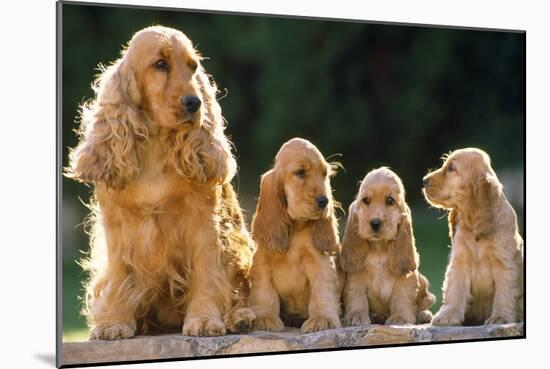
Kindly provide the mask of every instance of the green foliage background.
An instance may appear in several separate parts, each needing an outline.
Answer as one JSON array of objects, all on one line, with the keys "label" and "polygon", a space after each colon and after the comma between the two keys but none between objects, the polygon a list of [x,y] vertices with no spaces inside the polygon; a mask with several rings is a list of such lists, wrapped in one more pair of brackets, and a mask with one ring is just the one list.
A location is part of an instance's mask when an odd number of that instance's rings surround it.
[{"label": "green foliage background", "polygon": [[[183,30],[208,59],[204,63],[206,70],[213,75],[225,97],[220,102],[229,125],[227,131],[235,146],[240,171],[234,180],[248,220],[254,212],[260,175],[269,168],[280,145],[291,137],[300,136],[311,140],[327,157],[332,155],[346,167],[334,179],[335,198],[347,209],[357,190],[357,183],[371,169],[383,165],[391,166],[403,179],[413,214],[414,229],[421,258],[421,270],[430,280],[439,300],[449,245],[445,214],[428,208],[420,192],[421,179],[428,169],[438,167],[441,154],[460,147],[477,146],[490,153],[496,172],[512,173],[511,182],[523,185],[524,139],[525,33],[436,28],[260,16],[228,15],[64,4],[62,19],[62,113],[63,165],[67,164],[68,149],[76,145],[75,127],[79,104],[93,96],[90,87],[98,64],[112,62],[135,31],[150,25],[159,24]],[[82,203],[88,201],[91,189],[63,178],[63,243],[65,263],[63,273],[63,329],[65,341],[85,338],[85,324],[79,315],[82,273],[74,261],[89,247],[81,224],[88,211]],[[509,195],[523,227],[523,195]],[[341,225],[346,224],[342,213]]]}]

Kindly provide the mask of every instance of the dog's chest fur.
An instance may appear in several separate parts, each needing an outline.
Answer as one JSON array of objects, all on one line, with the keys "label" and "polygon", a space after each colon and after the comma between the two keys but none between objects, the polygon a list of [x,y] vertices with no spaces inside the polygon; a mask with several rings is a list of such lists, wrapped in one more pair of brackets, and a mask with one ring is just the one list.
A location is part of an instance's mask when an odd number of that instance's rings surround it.
[{"label": "dog's chest fur", "polygon": [[298,315],[307,316],[307,312],[308,304],[311,292],[311,282],[306,273],[306,267],[311,269],[320,264],[315,259],[328,256],[322,254],[313,246],[309,227],[293,232],[288,250],[281,255],[277,255],[272,259],[273,283],[275,288],[281,299],[281,308],[285,313]]},{"label": "dog's chest fur", "polygon": [[197,207],[202,208],[210,208],[215,205],[214,189],[209,197],[204,188],[200,188],[175,173],[170,163],[170,159],[166,150],[166,144],[162,138],[151,139],[146,150],[147,155],[142,158],[142,165],[139,175],[122,191],[113,197],[119,206],[130,209],[144,216],[163,215],[184,215]]},{"label": "dog's chest fur", "polygon": [[176,197],[180,197],[183,192],[188,189],[183,180],[174,175],[174,173],[168,169],[168,158],[166,153],[160,140],[151,140],[148,147],[147,154],[143,159],[142,168],[139,175],[128,190],[132,195],[137,206],[160,208],[170,199]]},{"label": "dog's chest fur", "polygon": [[469,276],[471,284],[471,292],[473,296],[482,297],[489,297],[493,295],[494,291],[494,279],[492,275],[491,266],[495,264],[494,251],[494,246],[491,241],[485,239],[476,241],[474,234],[468,227],[463,224],[459,223],[457,227],[453,240],[453,256],[461,263],[466,263],[467,270],[469,270]]},{"label": "dog's chest fur", "polygon": [[367,280],[367,296],[372,310],[381,313],[385,313],[384,308],[389,306],[390,299],[394,288],[395,278],[391,273],[388,266],[388,257],[387,246],[382,242],[372,243],[366,262],[364,271],[368,274],[369,278]]},{"label": "dog's chest fur", "polygon": [[147,163],[150,164],[146,166],[135,183],[136,193],[135,201],[139,204],[149,204],[153,205],[162,203],[166,196],[169,196],[172,188],[176,181],[174,178],[170,178],[165,172],[163,166],[153,163]]},{"label": "dog's chest fur", "polygon": [[[204,189],[199,190],[171,170],[160,143],[153,141],[148,148],[148,155],[144,157],[140,174],[121,191],[98,191],[97,195],[107,230],[117,230],[108,235],[126,264],[130,266],[140,285],[140,289],[152,291],[167,306],[185,305],[189,271],[193,269],[193,256],[200,241],[191,242],[198,231],[206,226],[202,221],[206,214],[213,214],[217,205],[216,188],[212,187],[211,193]],[[161,320],[173,321],[175,319],[163,317]],[[170,310],[162,315],[174,315]]]}]

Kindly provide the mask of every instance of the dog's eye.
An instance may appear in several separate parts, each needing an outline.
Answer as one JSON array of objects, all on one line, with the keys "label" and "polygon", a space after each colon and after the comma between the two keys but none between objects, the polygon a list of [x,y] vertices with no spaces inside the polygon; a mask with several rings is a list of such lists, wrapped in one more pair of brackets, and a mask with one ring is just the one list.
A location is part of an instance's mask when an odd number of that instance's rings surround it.
[{"label": "dog's eye", "polygon": [[395,204],[395,201],[393,197],[389,196],[388,196],[386,200],[387,205],[391,206]]},{"label": "dog's eye", "polygon": [[447,168],[447,172],[452,172],[456,171],[456,169],[454,165],[452,164],[454,163],[450,163]]},{"label": "dog's eye", "polygon": [[305,169],[300,169],[296,171],[295,170],[294,175],[295,175],[300,178],[304,178],[306,173]]},{"label": "dog's eye", "polygon": [[366,197],[365,196],[362,200],[363,203],[367,205],[369,205],[371,201],[370,198]]},{"label": "dog's eye", "polygon": [[192,60],[188,63],[188,67],[194,72],[196,71],[198,67],[198,63],[196,61]]},{"label": "dog's eye", "polygon": [[159,70],[165,71],[168,70],[169,64],[168,66],[168,62],[164,59],[160,59],[154,63],[154,67]]}]

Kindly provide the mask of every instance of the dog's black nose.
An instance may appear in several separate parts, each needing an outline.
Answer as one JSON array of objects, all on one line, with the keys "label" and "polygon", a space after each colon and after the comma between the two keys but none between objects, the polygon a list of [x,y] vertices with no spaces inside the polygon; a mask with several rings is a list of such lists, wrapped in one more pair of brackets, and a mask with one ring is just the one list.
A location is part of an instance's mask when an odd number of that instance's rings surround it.
[{"label": "dog's black nose", "polygon": [[429,180],[426,176],[424,179],[423,177],[423,181],[422,183],[424,188],[428,186],[429,182]]},{"label": "dog's black nose", "polygon": [[376,218],[372,220],[371,221],[370,223],[372,228],[375,232],[378,232],[380,228],[382,221],[380,219]]},{"label": "dog's black nose", "polygon": [[320,196],[316,198],[316,202],[318,206],[320,209],[324,209],[327,205],[329,201],[327,197],[325,196]]},{"label": "dog's black nose", "polygon": [[201,100],[196,96],[188,95],[189,96],[185,96],[181,97],[181,102],[182,106],[186,111],[190,113],[194,113],[200,108],[201,104]]}]

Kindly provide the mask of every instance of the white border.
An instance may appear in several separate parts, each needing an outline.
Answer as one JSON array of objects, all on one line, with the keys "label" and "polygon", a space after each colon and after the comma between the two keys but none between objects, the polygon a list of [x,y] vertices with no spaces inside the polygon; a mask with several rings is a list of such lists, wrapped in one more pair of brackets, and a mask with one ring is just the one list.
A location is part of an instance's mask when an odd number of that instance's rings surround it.
[{"label": "white border", "polygon": [[[0,201],[2,221],[0,242],[3,252],[0,258],[1,287],[0,310],[2,334],[2,354],[0,358],[3,367],[52,367],[55,341],[55,121],[55,4],[53,0],[13,1],[3,4],[1,19],[0,91],[2,100],[0,156],[1,160]],[[498,1],[363,1],[345,0],[321,2],[288,0],[252,1],[190,0],[122,1],[116,3],[327,17],[527,30],[527,212],[528,340],[422,346],[334,352],[133,365],[130,367],[195,368],[272,368],[285,366],[298,367],[365,367],[370,365],[446,368],[483,367],[516,368],[527,362],[541,365],[548,360],[542,357],[547,346],[548,285],[547,266],[550,255],[547,238],[547,181],[549,169],[547,148],[549,120],[547,116],[549,76],[548,69],[549,58],[547,13],[540,2]]]}]

